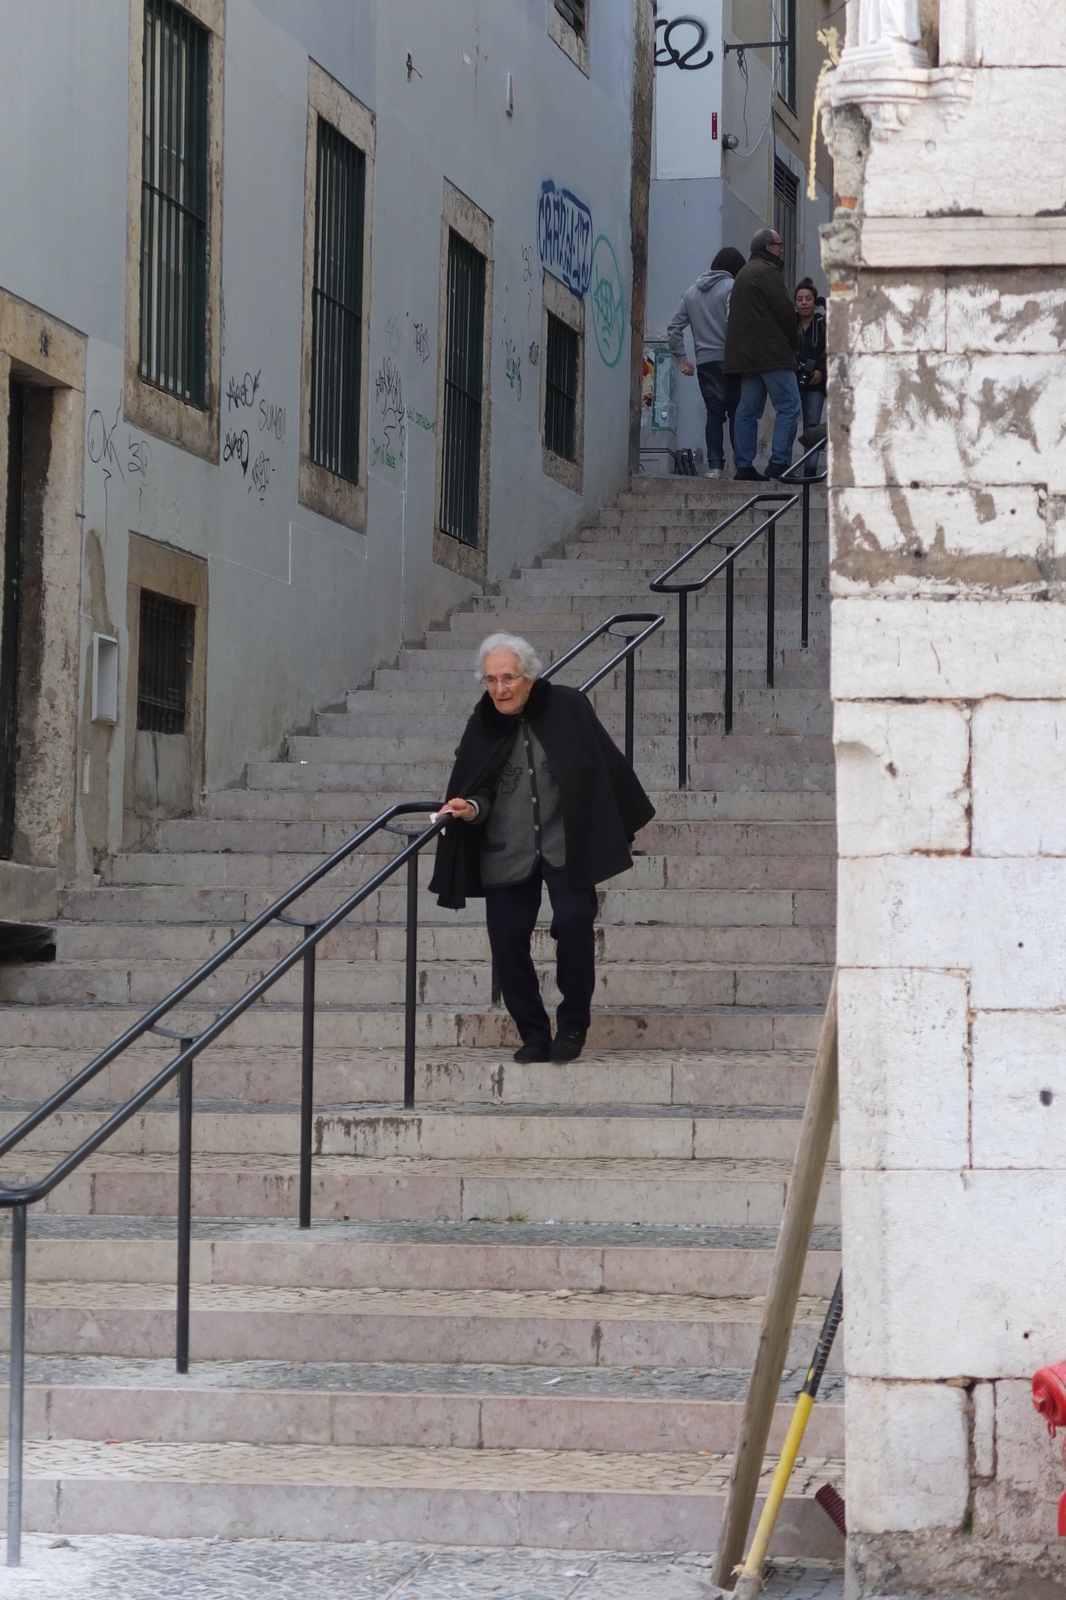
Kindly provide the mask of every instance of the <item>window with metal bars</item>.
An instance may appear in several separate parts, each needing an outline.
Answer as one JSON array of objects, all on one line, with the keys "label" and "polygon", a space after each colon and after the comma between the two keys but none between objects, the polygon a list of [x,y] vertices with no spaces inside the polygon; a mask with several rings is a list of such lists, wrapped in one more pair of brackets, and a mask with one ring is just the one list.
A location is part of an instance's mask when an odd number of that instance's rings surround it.
[{"label": "window with metal bars", "polygon": [[358,483],[362,352],[363,261],[366,155],[319,116],[317,126],[317,156],[314,267],[313,272],[310,419],[310,454],[313,461],[346,479]]},{"label": "window with metal bars", "polygon": [[576,461],[576,438],[579,338],[576,331],[551,313],[547,313],[547,339],[545,385],[544,444],[548,450],[568,461]]},{"label": "window with metal bars", "polygon": [[143,131],[139,372],[145,381],[201,409],[205,408],[208,162],[208,33],[169,0],[145,0],[143,64]]},{"label": "window with metal bars", "polygon": [[195,637],[195,607],[148,590],[141,589],[137,694],[137,730],[180,735],[185,732],[187,688]]},{"label": "window with metal bars", "polygon": [[587,0],[554,0],[556,9],[579,37],[584,37],[586,26],[586,18]]},{"label": "window with metal bars", "polygon": [[470,545],[477,547],[480,499],[486,258],[454,230],[449,230],[442,458],[441,530]]},{"label": "window with metal bars", "polygon": [[782,73],[783,82],[778,86],[789,107],[795,110],[797,103],[797,66],[798,62],[797,47],[797,9],[796,0],[781,0],[781,22],[782,36],[787,42],[783,52]]},{"label": "window with metal bars", "polygon": [[774,159],[774,227],[780,235],[783,245],[783,269],[785,280],[791,292],[794,288],[796,279],[797,233],[799,190],[799,179],[782,161]]}]

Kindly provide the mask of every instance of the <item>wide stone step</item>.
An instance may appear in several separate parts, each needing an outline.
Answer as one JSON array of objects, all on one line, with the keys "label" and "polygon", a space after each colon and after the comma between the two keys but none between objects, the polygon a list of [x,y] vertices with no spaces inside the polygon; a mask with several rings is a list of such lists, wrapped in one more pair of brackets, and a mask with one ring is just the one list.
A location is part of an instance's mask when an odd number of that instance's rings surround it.
[{"label": "wide stone step", "polygon": [[[709,927],[830,925],[834,922],[835,897],[831,889],[758,888],[754,889],[609,888],[600,891],[598,920],[605,924]],[[62,914],[80,921],[158,922],[247,922],[267,909],[280,889],[175,885],[115,886],[61,892]],[[406,914],[406,889],[401,874],[373,892],[350,913],[352,923],[404,922]],[[461,912],[440,907],[428,889],[419,888],[418,919],[427,925],[483,924],[483,901],[471,899]],[[344,890],[315,887],[290,905],[289,913],[320,921],[343,903]],[[548,908],[542,905],[542,917],[548,920]],[[824,858],[815,858],[824,871]]]},{"label": "wide stone step", "polygon": [[[321,1156],[312,1168],[312,1201],[315,1216],[421,1220],[465,1220],[664,1223],[672,1225],[779,1226],[791,1162],[716,1158],[682,1161],[629,1158],[582,1159],[436,1158]],[[125,1215],[173,1215],[176,1204],[176,1159],[168,1155],[120,1154],[105,1146],[41,1202],[48,1211]],[[191,1202],[198,1216],[297,1216],[298,1156],[292,1156],[199,1153],[194,1161]],[[5,1162],[5,1182],[35,1182],[52,1171],[64,1151],[23,1153],[17,1148]],[[835,1183],[824,1186],[816,1219],[827,1226],[839,1222],[839,1199]]]},{"label": "wide stone step", "polygon": [[[833,960],[834,932],[833,927],[633,928],[600,925],[597,931],[597,961],[601,963],[649,961],[782,964],[827,963]],[[237,925],[194,924],[78,923],[60,921],[55,932],[58,963],[95,961],[170,962],[181,964],[174,984],[222,948],[240,931]],[[318,945],[318,960],[338,962],[406,960],[406,931],[402,924],[341,924]],[[481,926],[468,924],[419,926],[417,950],[419,962],[485,962],[491,959],[486,930]],[[245,948],[245,960],[275,961],[300,941],[300,933],[274,923]],[[531,952],[541,966],[554,963],[555,948],[545,921],[535,927]],[[9,966],[8,973],[25,970]]]},{"label": "wide stone step", "polygon": [[[421,1108],[440,1105],[535,1106],[638,1105],[803,1107],[814,1060],[807,1050],[782,1048],[768,1051],[599,1051],[589,1046],[574,1064],[514,1063],[511,1050],[449,1048],[421,1051],[416,1059],[416,1104]],[[275,1045],[209,1047],[196,1059],[196,1101],[258,1104],[294,1101],[300,1092],[300,1051]],[[366,1103],[401,1105],[403,1097],[403,1051],[399,1046],[334,1050],[317,1041],[315,1057],[315,1102],[357,1109]],[[5,1098],[33,1106],[69,1082],[91,1059],[91,1047],[80,1041],[67,1047],[0,1045],[0,1087]],[[160,1070],[175,1044],[157,1035],[145,1035],[97,1076],[90,1093],[111,1100],[126,1100]],[[178,1090],[173,1082],[162,1094],[174,1098]]]},{"label": "wide stone step", "polygon": [[[568,1368],[634,1366],[717,1368],[750,1366],[756,1350],[763,1307],[761,1298],[647,1294],[619,1291],[462,1290],[280,1287],[196,1283],[190,1291],[190,1360],[464,1363],[474,1351],[484,1363]],[[27,1285],[27,1346],[34,1355],[96,1355],[156,1359],[174,1354],[174,1283],[70,1282],[36,1280]],[[796,1368],[807,1362],[827,1305],[819,1296],[800,1298],[786,1364]],[[830,1357],[835,1371],[841,1368],[840,1344]],[[0,1284],[0,1306],[9,1299],[8,1284]]]},{"label": "wide stone step", "polygon": [[[706,1005],[691,1009],[594,1009],[588,1042],[593,1049],[708,1050],[811,1049],[817,1042],[823,1007],[752,1007]],[[2,1012],[6,1045],[65,1049],[80,1044],[89,1054],[100,1051],[141,1018],[143,1007],[54,1005],[9,1005]],[[512,1020],[503,1009],[420,1005],[416,1014],[415,1038],[418,1050],[465,1046],[476,1049],[517,1048],[520,1041]],[[403,1006],[321,1005],[316,1014],[316,1042],[325,1048],[348,1049],[399,1046],[404,1038]],[[297,1049],[301,1038],[301,1006],[259,1002],[238,1018],[221,1035],[221,1048],[276,1046]],[[219,1007],[185,1004],[167,1016],[168,1025],[197,1036],[219,1013]]]},{"label": "wide stone step", "polygon": [[[602,895],[639,890],[696,889],[714,890],[752,882],[783,889],[812,887],[833,888],[833,862],[826,853],[806,855],[801,848],[784,853],[658,853],[644,849],[644,836],[639,837],[633,865],[597,891]],[[227,851],[133,852],[112,857],[101,874],[104,885],[115,887],[136,885],[271,888],[281,894],[322,865],[324,853]],[[396,850],[375,853],[372,840],[330,870],[321,890],[352,890],[366,883],[396,860]],[[433,871],[429,860],[419,874],[428,883]],[[344,897],[339,891],[334,898],[337,904]],[[400,867],[401,881],[407,867]]]},{"label": "wide stone step", "polygon": [[[317,771],[336,765],[360,767],[368,774],[391,766],[416,768],[409,781],[417,784],[419,771],[427,782],[451,771],[451,760],[442,760],[440,741],[417,735],[408,735],[401,731],[389,737],[361,736],[342,738],[318,736],[291,736],[287,741],[287,756],[289,764],[314,763]],[[642,738],[635,754],[638,773],[648,764],[668,771],[677,760],[676,720],[674,730],[659,736]],[[696,735],[688,738],[690,757],[695,765],[708,764],[724,758],[736,760],[739,752],[727,750],[728,740],[720,735]],[[764,758],[787,757],[784,749],[779,752],[772,750],[762,752]],[[666,787],[651,777],[651,787]],[[787,756],[793,757],[800,752],[788,751]],[[370,787],[369,780],[360,787]]]},{"label": "wide stone step", "polygon": [[[295,1445],[107,1443],[50,1440],[27,1443],[23,1526],[57,1535],[122,1532],[163,1536],[389,1541],[632,1551],[687,1550],[712,1544],[721,1520],[732,1457],[719,1455],[383,1448]],[[771,1553],[841,1558],[844,1543],[813,1497],[823,1482],[843,1488],[843,1461],[804,1457],[798,1461]],[[768,1486],[774,1461],[768,1456],[762,1486]]]},{"label": "wide stone step", "polygon": [[[346,1446],[532,1450],[537,1449],[669,1453],[728,1452],[735,1442],[748,1374],[743,1369],[589,1368],[353,1362],[197,1361],[183,1377],[165,1360],[40,1356],[27,1361],[26,1437],[186,1443],[331,1444]],[[808,1454],[843,1456],[843,1384],[836,1373],[827,1376],[803,1441]],[[782,1378],[769,1446],[780,1449],[805,1371],[799,1368]]]},{"label": "wide stone step", "polygon": [[[719,822],[712,828],[701,822],[662,822],[655,818],[638,835],[637,848],[651,854],[723,856],[744,855],[796,856],[803,854],[830,855],[835,854],[835,830],[830,822]],[[328,855],[351,839],[354,829],[342,822],[179,819],[157,823],[155,844],[160,852],[300,853]],[[376,841],[372,839],[359,850],[364,858]]]},{"label": "wide stone step", "polygon": [[[316,1156],[431,1158],[437,1160],[587,1160],[628,1159],[687,1162],[703,1159],[793,1161],[798,1144],[800,1121],[797,1108],[675,1108],[601,1105],[583,1107],[426,1107],[403,1112],[394,1104],[332,1107],[319,1104],[314,1114],[313,1149]],[[299,1105],[278,1100],[261,1109],[245,1104],[203,1106],[194,1113],[193,1145],[198,1154],[288,1156],[299,1148]],[[113,1135],[107,1148],[123,1155],[174,1155],[178,1147],[177,1103],[170,1099],[153,1103]],[[61,1126],[72,1149],[94,1134],[118,1106],[93,1097],[93,1107],[63,1110]],[[53,1150],[59,1124],[50,1122],[29,1133],[18,1148],[28,1153]],[[0,1101],[0,1132],[7,1133],[20,1123],[26,1108]]]},{"label": "wide stone step", "polygon": [[[767,1292],[776,1236],[775,1227],[687,1227],[544,1223],[426,1222],[315,1219],[312,1229],[299,1231],[294,1219],[193,1218],[190,1273],[194,1282],[272,1287],[482,1290],[617,1291],[659,1295],[760,1296]],[[29,1215],[28,1277],[41,1281],[173,1284],[175,1268],[175,1223],[173,1217],[48,1214],[35,1207]],[[828,1298],[840,1269],[839,1229],[815,1227],[802,1279],[805,1294]],[[9,1276],[9,1252],[0,1252],[0,1279]]]},{"label": "wide stone step", "polygon": [[[718,790],[672,789],[649,792],[656,809],[656,822],[753,822],[834,821],[836,811],[831,787],[826,790],[795,788],[784,790],[731,788],[726,784]],[[341,789],[308,789],[299,792],[249,788],[218,791],[204,798],[203,818],[253,822],[281,820],[339,822],[352,825],[346,829],[346,837],[390,807],[413,798],[409,793],[348,791]],[[805,774],[792,772],[793,781]]]},{"label": "wide stone step", "polygon": [[[683,1006],[825,1005],[833,968],[812,962],[783,965],[603,962],[598,966],[595,999],[596,1007]],[[0,1003],[46,1006],[54,1004],[152,1005],[172,991],[184,975],[170,962],[99,962],[32,964],[0,971]],[[363,1005],[401,1006],[405,996],[406,968],[404,962],[379,960],[368,962],[323,961],[316,964],[316,1004],[321,1007],[344,1005],[356,999]],[[416,979],[419,1004],[458,1006],[491,1005],[491,962],[476,962],[436,962],[418,968]],[[270,961],[247,962],[235,957],[203,983],[199,998],[219,1006],[234,1003],[270,970]],[[299,965],[280,978],[270,992],[274,1003],[300,1004],[303,978]],[[552,963],[537,967],[541,991],[550,1010],[559,1004]]]}]

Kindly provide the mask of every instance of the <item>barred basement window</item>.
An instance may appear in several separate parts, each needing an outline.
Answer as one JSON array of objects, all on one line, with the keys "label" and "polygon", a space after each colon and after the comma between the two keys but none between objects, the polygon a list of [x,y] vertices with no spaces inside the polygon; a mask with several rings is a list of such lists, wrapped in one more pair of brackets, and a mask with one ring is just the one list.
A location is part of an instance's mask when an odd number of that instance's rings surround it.
[{"label": "barred basement window", "polygon": [[782,161],[774,159],[774,227],[781,237],[783,245],[783,275],[791,293],[794,289],[796,276],[798,204],[799,200],[799,179]]},{"label": "barred basement window", "polygon": [[185,732],[187,688],[193,656],[195,632],[195,607],[142,588],[140,599],[139,654],[137,689],[137,730],[181,735]]},{"label": "barred basement window", "polygon": [[312,298],[312,364],[310,410],[310,456],[316,463],[352,482],[359,481],[360,384],[361,380],[364,222],[366,167],[365,154],[319,116],[318,120],[314,266]]},{"label": "barred basement window", "polygon": [[143,54],[143,133],[139,372],[145,381],[199,408],[205,408],[208,164],[208,34],[170,0],[145,0]]},{"label": "barred basement window", "polygon": [[554,0],[555,8],[572,28],[579,37],[584,37],[586,22],[586,0]]},{"label": "barred basement window", "polygon": [[453,229],[449,230],[442,461],[441,530],[467,544],[477,547],[480,495],[486,258]]},{"label": "barred basement window", "polygon": [[547,318],[546,376],[545,393],[544,444],[548,450],[568,461],[576,460],[576,425],[579,341],[577,332],[549,312]]}]

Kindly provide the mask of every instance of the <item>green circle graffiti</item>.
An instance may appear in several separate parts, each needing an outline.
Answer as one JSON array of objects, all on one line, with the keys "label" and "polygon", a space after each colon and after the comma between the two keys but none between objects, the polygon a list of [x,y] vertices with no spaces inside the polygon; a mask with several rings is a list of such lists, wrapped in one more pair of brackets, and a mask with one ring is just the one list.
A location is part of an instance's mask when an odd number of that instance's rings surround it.
[{"label": "green circle graffiti", "polygon": [[613,247],[605,235],[599,234],[594,243],[591,268],[590,293],[594,331],[600,357],[608,367],[614,367],[621,357],[625,327],[623,292],[621,276]]}]

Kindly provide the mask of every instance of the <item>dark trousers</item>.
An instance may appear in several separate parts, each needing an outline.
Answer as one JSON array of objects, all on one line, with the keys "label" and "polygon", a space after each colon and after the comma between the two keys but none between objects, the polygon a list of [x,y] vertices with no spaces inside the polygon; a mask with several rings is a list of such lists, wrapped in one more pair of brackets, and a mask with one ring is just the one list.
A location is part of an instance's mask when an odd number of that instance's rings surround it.
[{"label": "dark trousers", "polygon": [[485,888],[487,931],[504,1001],[525,1044],[551,1042],[550,1021],[542,999],[530,947],[542,897],[542,882],[547,885],[552,908],[551,937],[557,941],[556,979],[562,998],[556,1015],[559,1032],[584,1032],[589,1028],[591,1000],[595,985],[594,919],[598,908],[595,888],[570,888],[565,872],[542,861],[531,878],[522,884]]},{"label": "dark trousers", "polygon": [[724,469],[725,463],[723,436],[723,426],[728,415],[730,442],[733,446],[733,421],[740,394],[739,378],[724,375],[722,361],[711,361],[697,365],[697,379],[706,409],[706,426],[705,437],[708,468]]}]

